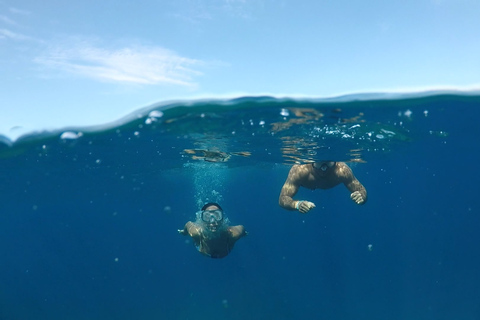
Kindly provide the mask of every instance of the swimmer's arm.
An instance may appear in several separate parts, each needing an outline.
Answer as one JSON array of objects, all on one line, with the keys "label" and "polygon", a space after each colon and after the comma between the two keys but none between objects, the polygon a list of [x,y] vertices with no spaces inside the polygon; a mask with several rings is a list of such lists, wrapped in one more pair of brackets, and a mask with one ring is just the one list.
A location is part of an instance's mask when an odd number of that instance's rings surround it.
[{"label": "swimmer's arm", "polygon": [[238,226],[233,226],[229,228],[230,234],[231,234],[231,238],[235,241],[247,235],[248,234],[245,230],[244,226],[242,225],[236,225]]},{"label": "swimmer's arm", "polygon": [[200,227],[198,226],[194,223],[190,221],[188,221],[185,225],[183,230],[181,229],[178,230],[179,233],[183,235],[188,235],[192,237],[192,238],[196,238],[200,236]]},{"label": "swimmer's arm", "polygon": [[300,184],[298,183],[300,171],[298,166],[293,166],[289,173],[289,174],[281,190],[279,198],[279,204],[282,208],[293,211],[296,210],[296,205],[297,201],[293,200],[293,196],[295,196],[299,190]]},{"label": "swimmer's arm", "polygon": [[[351,194],[352,199],[358,204],[365,204],[367,200],[367,193],[366,189],[359,181],[354,175],[351,169],[347,169],[345,177],[344,184],[350,192]],[[358,198],[357,193],[359,193],[361,197],[360,201],[354,199]]]}]

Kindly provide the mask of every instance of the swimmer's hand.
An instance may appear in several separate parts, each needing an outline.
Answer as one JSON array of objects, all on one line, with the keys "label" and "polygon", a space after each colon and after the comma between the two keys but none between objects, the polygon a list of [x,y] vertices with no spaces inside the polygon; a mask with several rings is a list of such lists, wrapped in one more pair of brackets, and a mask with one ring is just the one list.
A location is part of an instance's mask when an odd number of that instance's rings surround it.
[{"label": "swimmer's hand", "polygon": [[351,198],[356,204],[360,205],[364,203],[365,201],[365,199],[364,199],[359,191],[354,191],[356,192],[351,193]]},{"label": "swimmer's hand", "polygon": [[308,201],[300,200],[299,202],[298,200],[295,206],[295,207],[299,212],[304,214],[309,212],[312,209],[316,207],[314,203]]}]

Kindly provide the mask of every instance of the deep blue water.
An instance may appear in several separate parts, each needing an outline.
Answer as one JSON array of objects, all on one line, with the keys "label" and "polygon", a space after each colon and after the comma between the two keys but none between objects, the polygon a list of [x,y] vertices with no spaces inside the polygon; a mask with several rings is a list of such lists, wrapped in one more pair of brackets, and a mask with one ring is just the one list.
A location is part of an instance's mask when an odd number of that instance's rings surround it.
[{"label": "deep blue water", "polygon": [[[478,182],[480,96],[439,94],[426,96],[346,97],[335,100],[300,100],[247,97],[229,101],[205,101],[165,103],[150,107],[103,128],[73,128],[23,137],[16,142],[0,144],[0,319],[340,319],[350,320],[480,319],[480,226]],[[354,205],[343,185],[329,190],[301,190],[296,197],[313,201],[318,207],[306,215],[284,210],[278,206],[278,194],[293,163],[320,159],[345,160],[368,191],[369,201],[363,206]],[[233,224],[243,224],[249,233],[225,259],[210,259],[199,254],[191,242],[176,233],[189,220],[193,220],[200,202],[219,201]]]}]

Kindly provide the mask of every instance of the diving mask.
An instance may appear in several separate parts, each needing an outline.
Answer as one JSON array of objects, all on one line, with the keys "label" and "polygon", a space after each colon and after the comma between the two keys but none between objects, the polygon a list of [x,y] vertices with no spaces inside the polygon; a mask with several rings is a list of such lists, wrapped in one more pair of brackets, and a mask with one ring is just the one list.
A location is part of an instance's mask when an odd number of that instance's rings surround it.
[{"label": "diving mask", "polygon": [[205,210],[201,212],[201,217],[203,222],[210,223],[219,222],[223,220],[223,211],[219,210]]}]

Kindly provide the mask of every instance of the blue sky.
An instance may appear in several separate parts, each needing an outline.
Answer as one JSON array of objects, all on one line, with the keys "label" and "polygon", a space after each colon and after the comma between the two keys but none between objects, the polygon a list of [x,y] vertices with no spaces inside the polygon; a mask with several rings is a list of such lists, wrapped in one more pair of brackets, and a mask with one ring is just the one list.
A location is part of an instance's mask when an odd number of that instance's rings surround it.
[{"label": "blue sky", "polygon": [[113,121],[152,103],[174,99],[210,98],[265,94],[282,96],[330,97],[347,93],[412,91],[436,88],[478,89],[480,85],[480,0],[404,0],[400,1],[344,0],[329,1],[315,0],[188,0],[106,1],[0,0],[0,134],[14,139],[25,132],[74,126],[97,125]]}]

